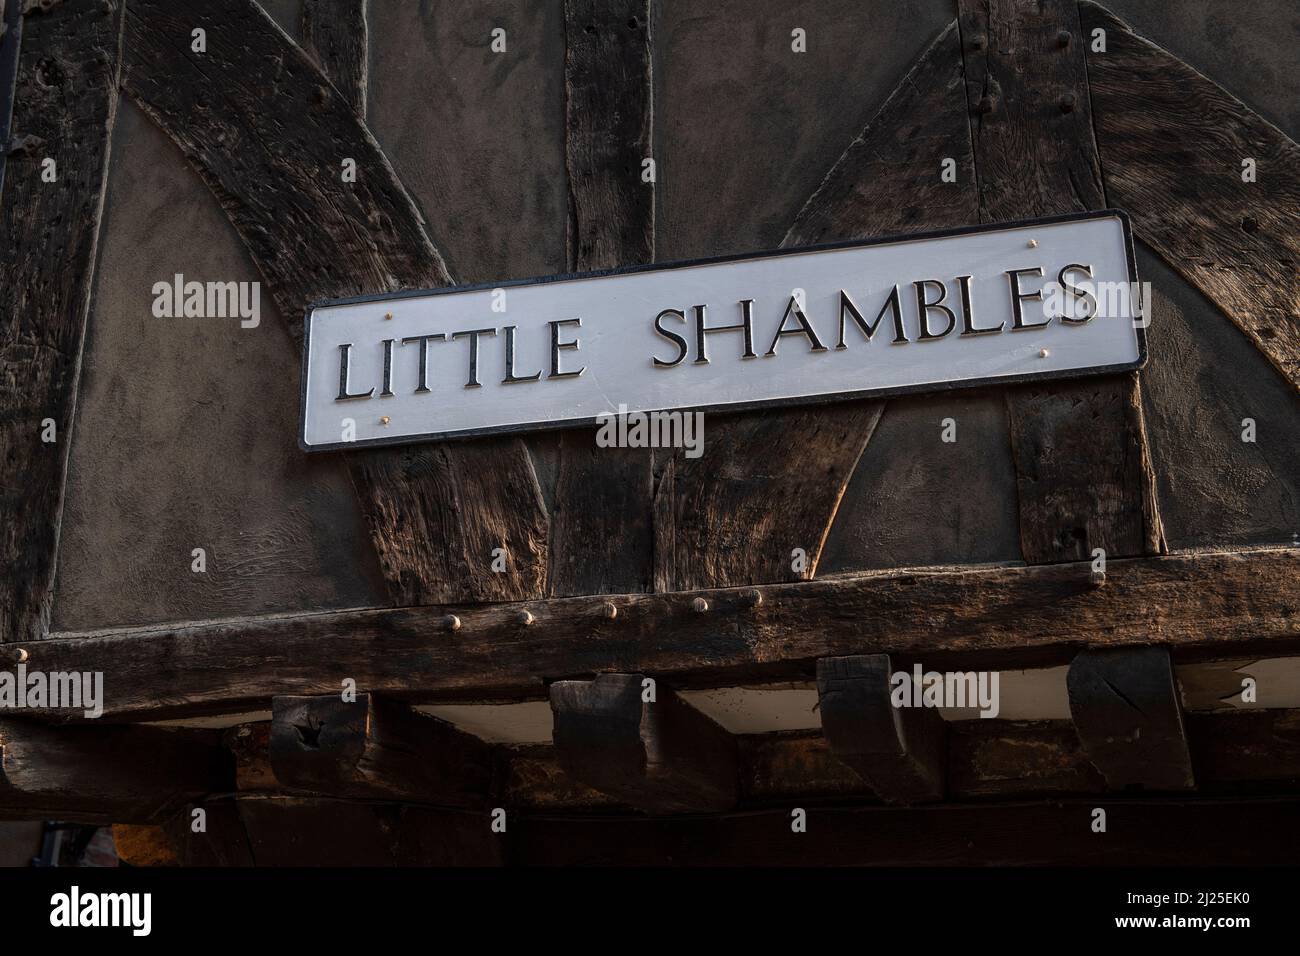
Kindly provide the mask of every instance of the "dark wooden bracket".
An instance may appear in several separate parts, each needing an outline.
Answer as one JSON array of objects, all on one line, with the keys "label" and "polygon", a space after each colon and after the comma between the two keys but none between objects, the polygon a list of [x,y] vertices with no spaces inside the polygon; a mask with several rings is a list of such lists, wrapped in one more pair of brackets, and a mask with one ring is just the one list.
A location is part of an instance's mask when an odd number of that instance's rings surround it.
[{"label": "dark wooden bracket", "polygon": [[935,709],[922,707],[895,707],[891,700],[891,660],[886,653],[821,659],[817,663],[817,685],[823,730],[833,754],[851,767],[888,803],[911,804],[942,799],[945,790],[946,730],[943,719]]},{"label": "dark wooden bracket", "polygon": [[644,674],[603,674],[591,681],[559,681],[550,686],[556,754],[563,769],[577,780],[637,808],[653,813],[727,810],[735,806],[738,798],[738,769],[736,741],[729,733],[664,686],[654,687],[654,701],[645,701]]},{"label": "dark wooden bracket", "polygon": [[445,806],[480,808],[486,804],[494,780],[492,747],[435,717],[420,714],[401,702],[364,693],[351,702],[344,702],[339,695],[274,698],[269,749],[270,761],[276,780],[287,788],[331,795],[404,799]]},{"label": "dark wooden bracket", "polygon": [[1113,790],[1137,787],[1154,790],[1188,790],[1195,785],[1179,697],[1168,647],[1148,647],[1083,651],[1070,663],[1067,680],[1070,711],[1085,752]]}]

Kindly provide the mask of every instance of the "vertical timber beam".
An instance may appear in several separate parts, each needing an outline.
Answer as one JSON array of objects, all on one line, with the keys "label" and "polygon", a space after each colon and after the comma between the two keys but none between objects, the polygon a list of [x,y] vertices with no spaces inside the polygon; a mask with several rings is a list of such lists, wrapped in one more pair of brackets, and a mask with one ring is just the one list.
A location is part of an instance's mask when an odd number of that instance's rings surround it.
[{"label": "vertical timber beam", "polygon": [[[654,258],[654,181],[643,181],[643,163],[652,157],[652,80],[650,0],[565,0],[566,165],[569,185],[568,253],[572,270],[583,272],[651,262]],[[651,589],[653,465],[652,449],[597,447],[594,429],[575,429],[561,433],[547,588],[552,596],[645,592]]]},{"label": "vertical timber beam", "polygon": [[947,759],[945,723],[937,711],[927,707],[895,707],[891,698],[891,660],[886,654],[820,659],[817,664],[817,686],[823,731],[833,754],[860,775],[884,802],[910,805],[944,798]]},{"label": "vertical timber beam", "polygon": [[[126,18],[122,87],[179,147],[219,201],[247,248],[296,338],[302,340],[298,317],[310,302],[351,295],[450,285],[452,281],[412,201],[365,124],[308,56],[251,0],[132,0]],[[549,520],[527,449],[516,438],[354,451],[349,458],[354,483],[394,603],[405,605],[461,601],[508,601],[544,596]],[[195,55],[190,48],[192,29],[206,30],[206,52]],[[344,183],[339,171],[344,158],[356,161],[356,182]],[[505,572],[492,571],[494,551],[500,547],[508,556]]]},{"label": "vertical timber beam", "polygon": [[720,811],[734,808],[739,796],[739,770],[735,737],[666,688],[653,685],[641,674],[603,674],[591,681],[560,681],[551,685],[550,698],[554,721],[553,734],[557,756],[564,771],[582,783],[649,813]]},{"label": "vertical timber beam", "polygon": [[[866,400],[817,407],[709,417],[704,455],[696,460],[675,456],[666,464],[655,498],[655,588],[664,591],[812,579],[843,493],[880,419],[885,402]],[[958,31],[955,23],[944,29],[849,147],[799,213],[781,245],[788,247],[938,228],[956,218],[971,220],[976,213],[969,128],[966,120]],[[943,157],[955,159],[959,183],[942,183],[938,174]],[[796,547],[804,552],[803,562],[794,561]]]},{"label": "vertical timber beam", "polygon": [[319,63],[322,69],[360,117],[366,117],[368,80],[367,19],[367,0],[303,0],[302,15],[302,34],[304,47]]},{"label": "vertical timber beam", "polygon": [[[1046,0],[1032,5],[1014,0],[958,0],[959,15],[981,221],[989,223],[1104,208],[1101,168],[1092,125],[1084,42],[1076,0]],[[1087,560],[1100,547],[1108,558],[1162,552],[1163,544],[1136,372],[1121,376],[1011,387],[1005,390],[1017,477],[1022,551],[1027,563]]]},{"label": "vertical timber beam", "polygon": [[11,122],[22,30],[24,4],[19,0],[0,0],[0,197],[3,193],[4,173],[10,141]]},{"label": "vertical timber beam", "polygon": [[1089,759],[1103,775],[1110,790],[1121,790],[1136,787],[1154,790],[1188,790],[1195,786],[1179,695],[1168,647],[1151,647],[1082,651],[1071,663],[1066,677],[1070,710],[1080,740]]},{"label": "vertical timber beam", "polygon": [[489,745],[441,720],[418,713],[402,702],[362,693],[353,702],[343,701],[338,694],[315,697],[274,697],[268,756],[275,779],[288,788],[335,796],[403,799],[452,807],[481,808],[486,804],[493,782],[493,754]]},{"label": "vertical timber beam", "polygon": [[115,117],[121,42],[121,6],[101,0],[70,0],[47,9],[27,4],[18,69],[11,144],[0,202],[0,570],[0,642],[39,639],[48,630],[67,467],[107,175],[111,133]]}]

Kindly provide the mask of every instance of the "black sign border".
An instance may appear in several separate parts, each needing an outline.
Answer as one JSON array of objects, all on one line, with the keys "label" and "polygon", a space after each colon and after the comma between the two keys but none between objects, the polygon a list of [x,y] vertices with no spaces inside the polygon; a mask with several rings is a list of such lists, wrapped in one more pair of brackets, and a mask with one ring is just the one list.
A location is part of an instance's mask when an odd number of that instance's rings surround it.
[{"label": "black sign border", "polygon": [[[312,311],[323,307],[370,302],[389,302],[402,299],[624,275],[706,265],[978,234],[988,234],[1028,227],[1114,218],[1121,222],[1130,284],[1138,281],[1130,219],[1124,211],[1114,208],[1040,218],[976,225],[929,232],[898,234],[875,238],[622,267],[589,272],[557,274],[519,279],[332,299],[308,304],[304,314],[298,446],[305,453],[469,439],[478,437],[533,433],[596,425],[596,416],[531,423],[519,423],[450,432],[437,432],[310,445],[306,441],[307,388]],[[937,383],[888,387],[713,405],[673,407],[672,412],[740,412],[766,408],[820,405],[885,396],[936,394],[983,387],[1112,375],[1142,369],[1148,360],[1145,325],[1136,325],[1139,356],[1134,362],[1080,369],[1055,370]],[[637,409],[646,414],[663,409]]]}]

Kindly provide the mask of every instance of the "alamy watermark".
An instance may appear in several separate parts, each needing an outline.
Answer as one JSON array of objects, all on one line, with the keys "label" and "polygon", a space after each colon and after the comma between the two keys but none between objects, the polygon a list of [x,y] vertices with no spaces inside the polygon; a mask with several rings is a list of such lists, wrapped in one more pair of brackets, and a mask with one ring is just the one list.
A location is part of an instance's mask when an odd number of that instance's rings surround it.
[{"label": "alamy watermark", "polygon": [[617,413],[611,412],[601,413],[595,417],[599,427],[596,438],[597,447],[666,448],[684,448],[686,458],[699,458],[703,452],[704,430],[704,415],[700,412],[664,411],[648,412],[629,412],[627,404],[619,404]]},{"label": "alamy watermark", "polygon": [[154,299],[152,310],[154,316],[160,318],[239,318],[241,328],[256,328],[260,323],[260,282],[186,281],[183,274],[176,273],[171,282],[160,281],[151,286]]},{"label": "alamy watermark", "polygon": [[996,718],[1000,710],[1000,674],[996,671],[964,672],[923,672],[921,665],[915,664],[911,673],[900,670],[891,675],[891,703],[896,707],[926,707],[960,709],[979,708],[981,718]]},{"label": "alamy watermark", "polygon": [[1089,279],[1076,282],[1067,280],[1063,273],[1061,280],[1045,283],[1042,289],[1044,310],[1048,316],[1059,317],[1066,322],[1083,323],[1095,318],[1111,318],[1132,319],[1135,327],[1146,328],[1150,323],[1151,282],[1094,282]]},{"label": "alamy watermark", "polygon": [[27,669],[26,664],[18,663],[14,672],[0,670],[0,710],[28,708],[82,710],[85,718],[94,719],[102,716],[104,699],[103,690],[104,672],[47,672]]}]

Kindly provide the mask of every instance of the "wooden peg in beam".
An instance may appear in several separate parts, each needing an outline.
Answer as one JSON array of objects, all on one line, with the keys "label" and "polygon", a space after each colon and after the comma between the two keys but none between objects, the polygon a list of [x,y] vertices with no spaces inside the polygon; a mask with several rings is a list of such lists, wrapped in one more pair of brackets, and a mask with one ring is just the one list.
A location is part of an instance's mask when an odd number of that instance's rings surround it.
[{"label": "wooden peg in beam", "polygon": [[402,702],[362,693],[352,702],[344,702],[339,695],[274,697],[269,759],[276,779],[287,788],[329,795],[407,799],[447,806],[478,808],[485,805],[493,783],[493,755],[491,746],[435,717],[420,714]]},{"label": "wooden peg in beam", "polygon": [[653,701],[643,674],[604,674],[591,681],[562,681],[551,684],[550,697],[554,721],[554,745],[562,768],[578,781],[648,813],[665,813],[727,810],[735,806],[738,796],[738,767],[736,743],[732,735],[663,686],[653,687]]},{"label": "wooden peg in beam", "polygon": [[1067,675],[1069,706],[1079,739],[1089,759],[1101,772],[1111,791],[1137,787],[1154,790],[1188,790],[1195,786],[1179,697],[1168,647],[1148,646],[1110,650],[1083,650],[1072,660]]},{"label": "wooden peg in beam", "polygon": [[941,800],[945,789],[946,743],[944,721],[935,709],[923,707],[896,708],[891,701],[890,677],[893,672],[888,654],[879,654],[819,659],[817,669],[819,708],[824,733],[834,755],[854,769],[886,803],[910,804]]}]

